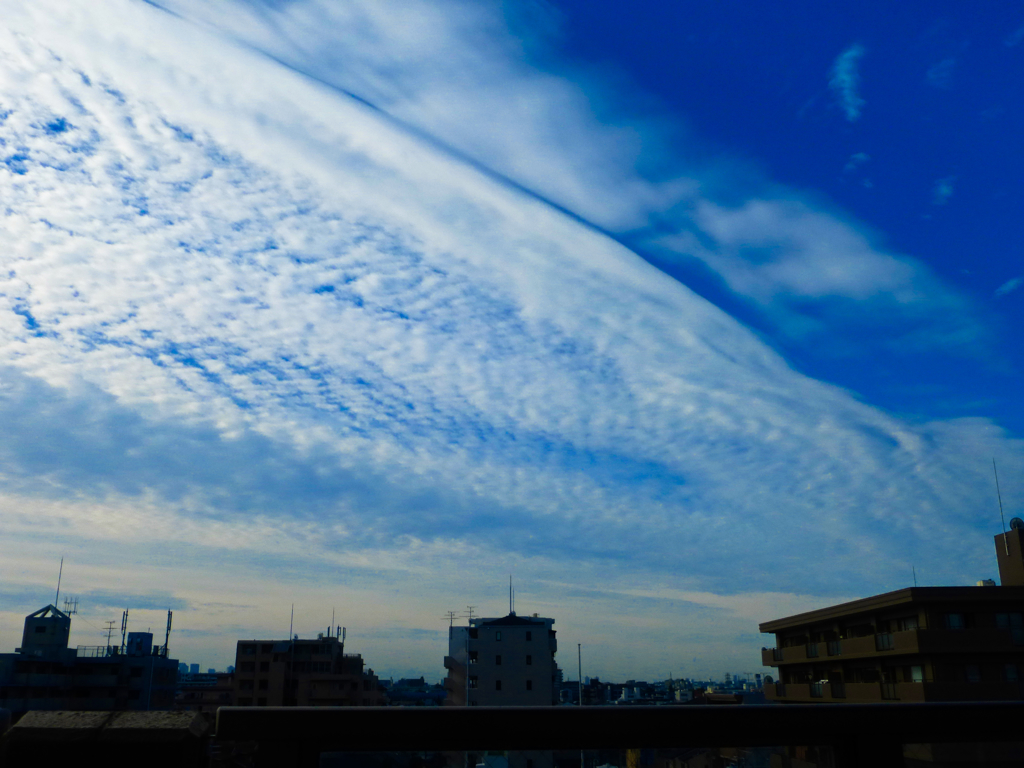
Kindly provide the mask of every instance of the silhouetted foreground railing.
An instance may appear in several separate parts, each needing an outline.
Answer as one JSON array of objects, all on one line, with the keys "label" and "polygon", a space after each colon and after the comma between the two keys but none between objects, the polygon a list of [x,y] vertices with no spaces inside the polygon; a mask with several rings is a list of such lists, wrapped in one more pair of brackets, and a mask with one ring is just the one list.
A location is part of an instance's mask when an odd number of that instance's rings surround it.
[{"label": "silhouetted foreground railing", "polygon": [[321,752],[500,751],[713,747],[832,746],[837,766],[903,766],[903,744],[1003,742],[1021,739],[1016,725],[1024,720],[1024,702],[962,703],[725,706],[590,707],[352,708],[220,708],[215,729],[218,741],[257,742],[258,764],[316,766]]}]

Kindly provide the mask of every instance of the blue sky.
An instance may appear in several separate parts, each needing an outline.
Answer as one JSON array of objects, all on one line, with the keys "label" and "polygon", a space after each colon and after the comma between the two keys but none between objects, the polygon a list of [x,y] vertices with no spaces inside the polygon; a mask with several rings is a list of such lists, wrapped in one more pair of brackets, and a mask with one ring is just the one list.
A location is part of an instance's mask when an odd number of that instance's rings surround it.
[{"label": "blue sky", "polygon": [[1016,222],[1019,105],[1013,97],[1024,48],[1024,21],[909,6],[894,20],[868,8],[848,17],[793,3],[767,17],[724,2],[676,16],[650,4],[621,19],[610,6],[406,0],[384,9],[374,1],[229,2],[108,0],[69,11],[45,0],[11,4],[0,28],[0,261],[0,578],[0,644],[15,646],[22,616],[50,598],[53,564],[66,554],[66,588],[83,599],[77,642],[90,645],[123,603],[145,625],[161,626],[160,605],[176,610],[177,654],[206,666],[226,666],[237,637],[281,636],[294,601],[300,634],[323,631],[333,609],[378,673],[441,677],[444,611],[471,604],[486,615],[502,612],[508,573],[515,574],[521,607],[555,617],[563,642],[588,647],[592,675],[641,678],[746,671],[758,663],[758,621],[910,584],[912,566],[924,584],[967,584],[994,575],[991,536],[999,530],[990,463],[998,458],[1008,517],[1024,507],[1019,333],[1024,273]]}]

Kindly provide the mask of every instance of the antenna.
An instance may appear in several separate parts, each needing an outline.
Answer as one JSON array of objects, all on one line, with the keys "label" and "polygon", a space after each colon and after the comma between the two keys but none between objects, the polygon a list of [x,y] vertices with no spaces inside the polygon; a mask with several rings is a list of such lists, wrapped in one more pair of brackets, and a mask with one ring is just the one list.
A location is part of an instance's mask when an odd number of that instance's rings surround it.
[{"label": "antenna", "polygon": [[469,605],[468,604],[466,616],[471,623],[475,615],[474,614],[475,606]]},{"label": "antenna", "polygon": [[512,582],[512,576],[510,573],[509,580],[509,610],[510,614],[514,613],[513,591]]},{"label": "antenna", "polygon": [[172,625],[172,611],[168,609],[167,623],[166,627],[165,640],[163,651],[163,655],[165,658],[168,656],[169,650],[168,652],[169,636]]},{"label": "antenna", "polygon": [[331,628],[328,633],[328,637],[330,637],[334,627],[335,627],[335,609],[336,608],[332,607],[332,615]]},{"label": "antenna", "polygon": [[120,652],[124,654],[126,647],[126,639],[129,610],[128,611],[127,607],[123,614],[121,630],[122,634],[122,640]]},{"label": "antenna", "polygon": [[447,611],[444,618],[448,619],[450,624],[450,628],[453,626],[454,618],[456,618],[457,614],[455,611]]},{"label": "antenna", "polygon": [[66,598],[64,600],[63,612],[69,616],[77,614],[78,600],[77,598]]},{"label": "antenna", "polygon": [[110,620],[105,622],[107,625],[107,650],[108,656],[110,651],[111,639],[114,628],[116,622],[114,620]]},{"label": "antenna", "polygon": [[993,468],[999,504],[1000,514],[1004,538],[1004,547],[1006,556],[1009,556],[1007,534],[1000,491],[995,459],[993,457]]},{"label": "antenna", "polygon": [[292,603],[291,608],[291,614],[289,634],[288,636],[290,642],[293,640],[294,611],[294,603]]},{"label": "antenna", "polygon": [[59,598],[60,586],[62,574],[62,569],[64,557],[62,556],[61,558],[59,570],[58,582],[56,594],[54,602],[54,607],[56,607]]}]

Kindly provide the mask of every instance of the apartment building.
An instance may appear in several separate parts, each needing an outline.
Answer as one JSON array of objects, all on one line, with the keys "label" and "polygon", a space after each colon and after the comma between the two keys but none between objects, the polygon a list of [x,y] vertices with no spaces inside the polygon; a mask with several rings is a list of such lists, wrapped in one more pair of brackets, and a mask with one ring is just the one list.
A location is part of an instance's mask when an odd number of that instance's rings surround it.
[{"label": "apartment building", "polygon": [[762,664],[778,668],[778,680],[763,686],[768,700],[779,702],[841,702],[1017,700],[1023,698],[1024,656],[1024,523],[1015,517],[1008,532],[994,537],[1001,585],[986,580],[973,587],[912,587],[760,624],[760,632],[775,634],[776,647],[762,649]]},{"label": "apartment building", "polygon": [[451,706],[527,706],[552,705],[557,703],[556,633],[553,627],[554,619],[531,616],[518,616],[512,610],[507,616],[500,618],[474,618],[464,627],[451,626],[449,634],[449,651],[443,662],[448,672],[445,682],[447,693],[445,704]]},{"label": "apartment building", "polygon": [[331,634],[321,635],[314,639],[300,639],[296,636],[289,640],[241,640],[237,642],[234,678],[234,697],[237,706],[382,706],[387,699],[373,670],[365,667],[361,654],[345,654],[343,639]]}]

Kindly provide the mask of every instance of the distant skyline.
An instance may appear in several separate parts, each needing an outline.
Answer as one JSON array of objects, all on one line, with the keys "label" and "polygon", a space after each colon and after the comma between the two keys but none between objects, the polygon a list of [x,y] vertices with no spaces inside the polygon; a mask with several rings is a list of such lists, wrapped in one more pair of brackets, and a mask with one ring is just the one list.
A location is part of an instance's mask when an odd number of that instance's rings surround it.
[{"label": "distant skyline", "polygon": [[0,651],[18,645],[23,616],[52,600],[58,560],[66,555],[63,589],[82,600],[71,642],[98,645],[104,622],[131,608],[133,628],[156,627],[174,609],[173,654],[221,669],[232,662],[235,639],[284,636],[293,602],[299,636],[316,636],[335,613],[352,646],[381,677],[442,677],[448,609],[503,616],[510,572],[520,612],[553,617],[563,653],[584,643],[584,674],[609,679],[721,676],[760,668],[758,622],[910,585],[963,584],[996,576],[991,540],[1000,527],[991,462],[998,461],[1006,519],[1024,513],[1024,342],[1024,248],[1017,84],[1024,73],[1024,12],[947,3],[826,7],[794,0],[759,9],[732,0],[701,6],[554,1],[360,0],[103,0],[69,8],[52,0],[8,0],[0,25]]}]

